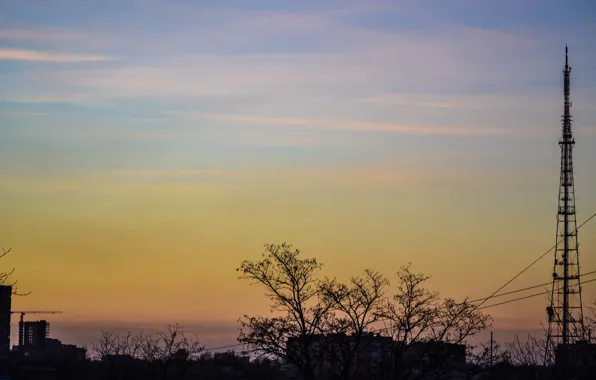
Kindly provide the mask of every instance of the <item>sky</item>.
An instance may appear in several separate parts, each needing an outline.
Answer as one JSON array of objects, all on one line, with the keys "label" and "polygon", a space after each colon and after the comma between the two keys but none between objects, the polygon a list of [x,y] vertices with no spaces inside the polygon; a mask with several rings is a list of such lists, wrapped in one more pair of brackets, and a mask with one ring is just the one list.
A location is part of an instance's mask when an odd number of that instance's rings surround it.
[{"label": "sky", "polygon": [[[268,314],[269,307],[261,289],[239,280],[236,269],[243,259],[259,259],[264,244],[287,241],[324,264],[324,275],[345,279],[376,267],[392,279],[399,266],[411,262],[414,269],[432,276],[430,287],[455,298],[487,296],[555,243],[564,44],[569,45],[572,79],[577,207],[580,222],[596,212],[596,43],[596,6],[590,1],[514,0],[371,0],[279,1],[267,0],[106,0],[101,2],[74,0],[0,0],[0,245],[13,251],[1,261],[2,268],[15,268],[20,290],[33,292],[12,302],[15,310],[61,310],[65,314],[46,316],[54,325],[52,335],[77,345],[97,340],[101,329],[153,329],[179,322],[198,332],[207,345],[235,343],[238,318],[244,314]],[[547,300],[540,297],[489,309],[502,336],[540,328]],[[582,272],[596,270],[596,222],[580,229]],[[553,259],[550,254],[506,289],[511,290],[550,281]],[[583,287],[586,303],[596,298],[594,282]]]}]

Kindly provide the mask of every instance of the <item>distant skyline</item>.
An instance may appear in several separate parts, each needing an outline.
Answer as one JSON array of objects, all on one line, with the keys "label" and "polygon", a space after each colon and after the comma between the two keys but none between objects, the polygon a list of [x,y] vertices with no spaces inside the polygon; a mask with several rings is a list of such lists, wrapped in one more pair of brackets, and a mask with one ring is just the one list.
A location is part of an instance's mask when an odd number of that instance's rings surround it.
[{"label": "distant skyline", "polygon": [[[559,164],[560,116],[563,110],[562,78],[565,44],[570,48],[578,220],[583,221],[596,211],[596,6],[589,1],[526,0],[296,1],[185,0],[27,1],[0,0],[0,246],[14,250],[0,262],[3,269],[15,267],[20,289],[33,291],[30,296],[13,300],[14,309],[63,310],[65,314],[48,316],[71,342],[86,327],[99,338],[99,325],[160,325],[179,322],[200,326],[230,326],[243,314],[268,313],[267,301],[260,290],[236,279],[240,261],[259,257],[265,244],[286,241],[324,263],[324,275],[346,278],[372,266],[391,278],[400,265],[412,262],[414,268],[432,276],[431,286],[446,297],[485,297],[555,243]],[[545,318],[546,296],[491,309],[496,329],[514,331],[537,329]],[[595,221],[578,232],[583,272],[596,270]],[[550,281],[553,261],[551,254],[507,289],[515,289]],[[593,282],[583,288],[586,303],[596,299]],[[235,343],[227,336],[212,339],[213,344]]]}]

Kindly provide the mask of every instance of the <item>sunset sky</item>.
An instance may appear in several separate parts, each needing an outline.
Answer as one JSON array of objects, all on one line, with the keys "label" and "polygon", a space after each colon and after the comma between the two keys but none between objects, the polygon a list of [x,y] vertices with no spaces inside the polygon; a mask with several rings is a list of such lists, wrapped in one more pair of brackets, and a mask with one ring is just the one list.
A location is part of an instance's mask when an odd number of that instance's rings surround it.
[{"label": "sunset sky", "polygon": [[[14,250],[0,262],[6,271],[15,266],[20,289],[33,294],[12,300],[14,310],[63,310],[64,315],[44,316],[54,324],[53,335],[67,342],[84,343],[94,339],[105,326],[139,328],[178,322],[194,327],[208,344],[235,343],[238,316],[269,312],[261,290],[237,279],[236,269],[243,259],[258,259],[265,243],[288,241],[325,264],[324,274],[345,279],[371,266],[391,277],[400,266],[412,261],[414,269],[433,275],[430,285],[445,296],[478,298],[488,295],[555,243],[564,49],[567,42],[571,60],[578,220],[583,221],[596,211],[596,6],[589,1],[514,0],[366,0],[179,0],[0,0],[0,246]],[[541,297],[491,309],[497,331],[540,329],[547,300]],[[582,272],[596,271],[596,220],[580,230]],[[507,289],[511,290],[550,281],[553,257],[549,255]],[[596,282],[584,285],[586,304],[596,298]]]}]

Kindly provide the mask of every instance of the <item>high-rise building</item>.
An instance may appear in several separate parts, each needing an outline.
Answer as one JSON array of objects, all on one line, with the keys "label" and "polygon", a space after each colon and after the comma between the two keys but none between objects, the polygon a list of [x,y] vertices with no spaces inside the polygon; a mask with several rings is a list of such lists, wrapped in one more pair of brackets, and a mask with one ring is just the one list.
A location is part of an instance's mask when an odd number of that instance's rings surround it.
[{"label": "high-rise building", "polygon": [[11,308],[12,286],[0,285],[0,357],[5,357],[8,355],[10,348],[10,330]]},{"label": "high-rise building", "polygon": [[49,337],[49,330],[50,324],[44,320],[34,321],[23,322],[21,333],[23,337],[23,348],[45,348],[47,340]]}]

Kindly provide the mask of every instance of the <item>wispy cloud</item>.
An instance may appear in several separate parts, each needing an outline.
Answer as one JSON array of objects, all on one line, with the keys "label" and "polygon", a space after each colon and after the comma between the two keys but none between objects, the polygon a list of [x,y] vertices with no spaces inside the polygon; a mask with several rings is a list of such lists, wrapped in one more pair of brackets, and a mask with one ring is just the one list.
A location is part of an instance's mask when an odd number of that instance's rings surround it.
[{"label": "wispy cloud", "polygon": [[555,108],[561,105],[559,91],[554,90],[547,92],[542,89],[528,89],[522,92],[517,91],[507,95],[486,93],[481,94],[459,93],[450,94],[432,93],[423,94],[415,93],[384,93],[371,97],[356,98],[354,101],[366,104],[389,106],[445,109],[458,110],[473,110],[502,109]]},{"label": "wispy cloud", "polygon": [[[62,85],[73,85],[91,90],[98,96],[145,98],[170,98],[176,96],[245,96],[264,95],[282,97],[291,94],[331,94],[338,96],[372,97],[391,88],[399,88],[404,92],[437,91],[453,93],[484,85],[495,88],[518,83],[524,80],[541,80],[552,77],[548,61],[540,59],[545,55],[544,43],[509,33],[480,29],[449,26],[442,28],[440,34],[414,34],[407,32],[383,32],[348,26],[321,16],[286,14],[287,22],[278,25],[279,15],[263,14],[261,23],[249,22],[232,23],[234,28],[211,31],[193,30],[182,36],[163,34],[151,38],[152,51],[151,59],[124,66],[90,70],[79,70],[60,73],[49,73],[49,78]],[[259,46],[247,47],[245,41],[238,40],[250,35],[254,42],[254,33],[270,36],[275,35],[277,39]],[[140,44],[136,36],[106,37],[106,47],[111,41],[118,46],[126,40],[133,52]],[[308,47],[289,50],[279,42],[286,39],[304,42]],[[506,56],[513,56],[526,51],[526,59],[521,62],[497,59]],[[218,46],[221,39],[226,41],[226,50],[213,51],[214,40]],[[288,33],[287,24],[295,25]]]},{"label": "wispy cloud", "polygon": [[42,175],[35,179],[30,178],[5,176],[0,182],[0,189],[36,192],[72,192],[100,190],[118,190],[137,189],[147,184],[151,185],[155,189],[169,190],[175,192],[180,190],[199,189],[192,181],[200,178],[231,177],[245,176],[252,173],[240,170],[166,169],[142,169],[124,170],[110,170],[66,175],[58,178]]},{"label": "wispy cloud", "polygon": [[75,41],[79,42],[83,41],[91,34],[87,31],[59,29],[61,30],[52,29],[0,29],[0,39],[9,40],[51,43],[71,43]]},{"label": "wispy cloud", "polygon": [[0,95],[0,101],[5,102],[31,104],[48,104],[63,103],[86,104],[97,104],[97,101],[93,101],[93,96],[88,93],[66,92],[55,93],[50,90],[42,94],[31,94],[23,95],[16,93]]},{"label": "wispy cloud", "polygon": [[83,188],[80,184],[72,181],[51,181],[45,182],[41,181],[27,180],[4,179],[0,181],[0,189],[21,191],[42,192],[77,192],[82,190]]},{"label": "wispy cloud", "polygon": [[29,110],[15,109],[0,109],[0,117],[15,117],[19,118],[24,117],[40,117],[45,115],[45,113],[43,112]]},{"label": "wispy cloud", "polygon": [[70,62],[90,62],[107,61],[115,58],[112,57],[97,55],[74,54],[39,51],[34,50],[14,49],[0,49],[0,60],[13,60],[24,61],[47,62],[65,63]]},{"label": "wispy cloud", "polygon": [[172,170],[156,170],[149,169],[145,170],[127,170],[110,172],[117,177],[140,178],[166,178],[187,177],[210,176],[229,176],[246,175],[247,171],[233,170],[178,170],[180,169]]},{"label": "wispy cloud", "polygon": [[388,165],[384,163],[374,163],[367,165],[359,165],[355,167],[339,166],[323,166],[307,168],[288,168],[267,172],[276,176],[287,175],[296,179],[317,183],[328,183],[345,186],[359,186],[381,188],[424,188],[430,186],[442,186],[454,184],[465,184],[469,186],[491,186],[508,183],[533,182],[543,182],[550,179],[549,173],[505,172],[488,172],[480,170],[463,169],[459,170],[441,170],[441,168],[431,168],[419,167],[403,161]]},{"label": "wispy cloud", "polygon": [[206,113],[195,116],[199,118],[252,125],[260,125],[276,127],[309,127],[343,131],[382,132],[388,132],[408,134],[470,135],[485,135],[492,136],[496,135],[513,134],[515,130],[500,128],[445,127],[416,125],[404,125],[397,123],[392,123],[369,121],[334,120],[328,119],[289,117],[282,117],[251,115],[225,114],[219,114]]},{"label": "wispy cloud", "polygon": [[[280,185],[280,179],[285,179],[281,183],[303,183],[312,186],[350,186],[372,188],[409,188],[431,186],[442,186],[451,184],[481,186],[491,186],[509,183],[531,182],[538,183],[551,180],[551,173],[522,171],[508,172],[473,170],[464,168],[446,170],[440,165],[429,166],[412,164],[408,158],[402,157],[387,161],[364,164],[303,164],[289,165],[285,164],[263,163],[247,169],[212,170],[196,169],[139,169],[94,171],[81,175],[55,179],[48,177],[35,180],[15,179],[6,179],[0,182],[0,189],[41,192],[106,191],[159,191],[172,194],[186,192],[220,193],[242,191],[242,186],[234,188],[221,187],[221,180],[227,178],[247,184],[264,183]],[[453,158],[443,157],[451,162]]]}]

